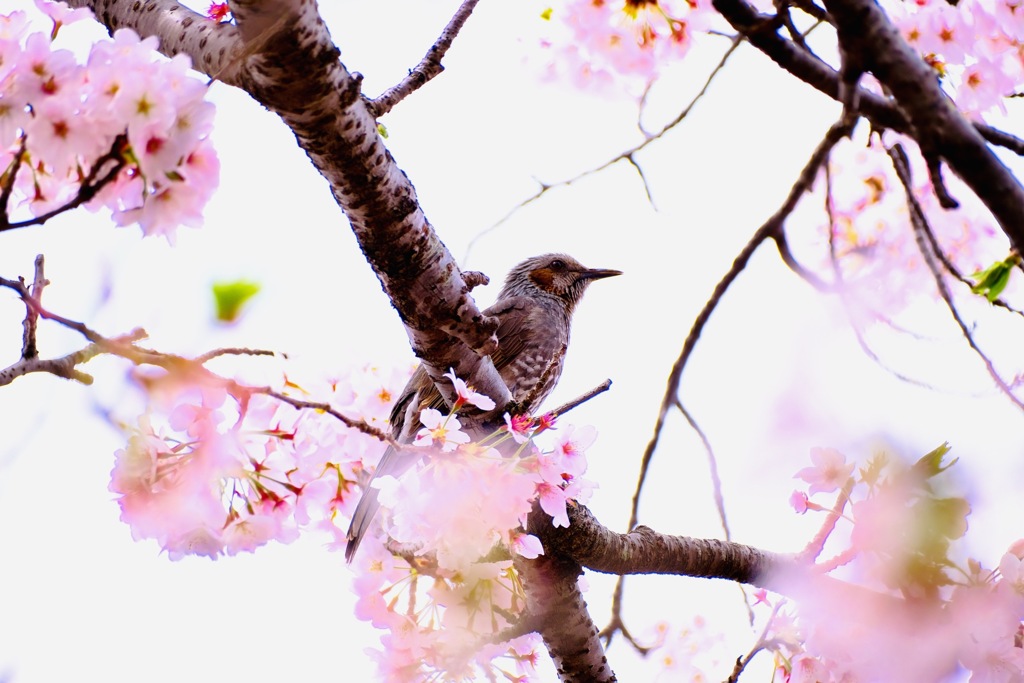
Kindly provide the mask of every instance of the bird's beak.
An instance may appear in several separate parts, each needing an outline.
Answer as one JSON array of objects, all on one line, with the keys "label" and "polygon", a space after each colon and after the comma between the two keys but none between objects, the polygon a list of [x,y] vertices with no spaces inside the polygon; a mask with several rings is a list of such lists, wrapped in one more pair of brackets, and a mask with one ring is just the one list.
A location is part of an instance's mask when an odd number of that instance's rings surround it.
[{"label": "bird's beak", "polygon": [[611,269],[585,269],[579,273],[579,279],[584,280],[594,280],[621,275],[622,271]]}]

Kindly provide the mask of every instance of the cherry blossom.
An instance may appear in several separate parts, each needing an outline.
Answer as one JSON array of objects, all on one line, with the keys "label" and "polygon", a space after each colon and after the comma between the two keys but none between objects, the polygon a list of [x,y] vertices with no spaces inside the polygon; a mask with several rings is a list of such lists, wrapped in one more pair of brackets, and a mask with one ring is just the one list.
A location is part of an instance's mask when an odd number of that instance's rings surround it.
[{"label": "cherry blossom", "polygon": [[684,0],[664,0],[630,1],[618,3],[574,0],[559,5],[544,13],[544,36],[539,41],[543,51],[552,56],[546,65],[548,77],[569,81],[580,87],[609,90],[618,87],[636,91],[655,78],[664,66],[682,58],[690,49],[695,33],[704,31],[710,26],[714,13],[709,2],[688,2]]},{"label": "cherry blossom", "polygon": [[471,439],[469,435],[461,431],[461,424],[455,415],[445,416],[436,409],[427,408],[420,412],[420,422],[425,426],[420,429],[415,438],[414,444],[418,446],[431,446],[435,444],[444,452],[450,452],[455,450],[459,444],[469,443]]},{"label": "cherry blossom", "polygon": [[456,377],[453,369],[450,369],[444,376],[449,378],[452,383],[457,395],[457,399],[452,411],[456,411],[464,405],[472,405],[482,410],[487,411],[495,409],[495,403],[492,399],[485,395],[474,391],[462,380]]},{"label": "cherry blossom", "polygon": [[74,198],[84,177],[101,158],[109,158],[100,171],[113,169],[112,160],[121,161],[121,172],[87,205],[91,209],[111,209],[117,225],[140,224],[144,235],[162,235],[171,242],[179,225],[201,226],[203,209],[217,184],[218,165],[208,138],[212,121],[213,105],[203,101],[208,86],[189,72],[189,58],[180,55],[168,60],[156,55],[157,38],[142,40],[131,30],[121,28],[110,39],[94,43],[84,65],[73,53],[54,44],[59,28],[91,15],[88,10],[70,10],[63,4],[37,0],[35,5],[54,22],[50,33],[32,31],[24,12],[0,16],[0,151],[11,160],[11,151],[25,145],[25,156],[15,175],[12,207],[36,216],[58,209]]},{"label": "cherry blossom", "polygon": [[530,437],[530,432],[533,426],[533,419],[527,415],[520,415],[512,416],[506,413],[504,417],[507,432],[510,434],[516,443],[521,444],[526,443]]},{"label": "cherry blossom", "polygon": [[828,448],[812,448],[810,453],[813,466],[804,468],[797,472],[795,477],[803,479],[809,484],[809,491],[811,495],[821,492],[832,492],[842,487],[853,472],[854,464],[847,464],[845,456],[836,450]]}]

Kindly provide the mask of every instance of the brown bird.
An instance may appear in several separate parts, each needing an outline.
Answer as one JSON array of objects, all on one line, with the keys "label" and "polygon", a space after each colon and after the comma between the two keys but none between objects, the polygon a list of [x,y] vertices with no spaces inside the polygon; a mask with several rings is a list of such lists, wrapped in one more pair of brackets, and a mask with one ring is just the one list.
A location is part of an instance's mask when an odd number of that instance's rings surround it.
[{"label": "brown bird", "polygon": [[[496,333],[500,347],[491,355],[492,362],[507,386],[519,413],[529,413],[545,399],[557,383],[562,371],[564,353],[569,340],[572,314],[589,284],[595,280],[622,274],[618,270],[586,268],[570,256],[563,254],[546,254],[525,260],[510,271],[495,303],[484,311],[485,315],[498,317],[499,323]],[[421,426],[418,415],[424,408],[446,409],[445,402],[421,366],[416,370],[393,407],[390,417],[391,436],[401,443],[411,442]],[[367,486],[356,508],[347,535],[346,560],[351,561],[379,506],[377,489]],[[381,458],[372,478],[387,475],[398,477],[418,461],[419,455],[407,451],[401,452],[389,447]]]}]

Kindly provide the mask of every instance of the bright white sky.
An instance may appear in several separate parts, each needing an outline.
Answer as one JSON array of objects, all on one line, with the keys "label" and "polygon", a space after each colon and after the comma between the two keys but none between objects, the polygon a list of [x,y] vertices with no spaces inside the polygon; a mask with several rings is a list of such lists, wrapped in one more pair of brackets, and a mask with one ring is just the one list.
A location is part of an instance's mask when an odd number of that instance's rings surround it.
[{"label": "bright white sky", "polygon": [[[363,651],[378,635],[352,617],[347,567],[316,538],[238,558],[170,562],[153,543],[134,543],[107,488],[113,453],[124,440],[100,418],[110,408],[129,418],[132,404],[120,385],[124,363],[92,362],[98,382],[88,389],[48,376],[23,377],[0,393],[0,680],[34,683],[84,679],[117,683],[191,680],[306,681],[368,680],[371,670]],[[577,316],[566,371],[549,405],[556,405],[611,377],[613,390],[581,408],[568,421],[598,426],[589,475],[601,485],[590,505],[603,522],[623,532],[641,453],[650,435],[668,371],[695,315],[748,236],[774,211],[838,108],[745,47],[686,122],[640,156],[658,210],[651,210],[635,171],[624,164],[546,196],[478,240],[465,266],[487,272],[495,283],[475,293],[487,306],[509,265],[538,252],[567,251],[588,265],[622,269],[626,275],[593,287]],[[283,124],[239,92],[216,84],[210,97],[220,108],[214,138],[223,164],[221,185],[201,230],[182,229],[176,249],[80,212],[47,225],[1,236],[0,275],[29,275],[36,252],[47,256],[47,307],[111,335],[143,325],[156,348],[190,355],[228,344],[278,349],[313,367],[342,368],[366,363],[405,364],[411,359],[404,333],[327,189]],[[1021,414],[991,390],[978,360],[960,346],[951,324],[928,340],[882,346],[893,366],[924,371],[941,392],[900,384],[860,352],[836,301],[819,297],[766,249],[758,253],[709,325],[684,379],[684,400],[715,445],[734,539],[781,552],[800,549],[818,522],[792,513],[787,501],[811,445],[835,446],[857,460],[884,446],[910,459],[949,439],[974,505],[969,549],[990,567],[1023,530]],[[537,188],[535,179],[557,181],[597,165],[640,139],[631,100],[582,94],[563,84],[540,84],[523,59],[541,4],[483,2],[445,61],[446,72],[387,116],[388,146],[416,186],[425,212],[455,256],[463,261],[470,241]],[[373,96],[399,79],[422,55],[459,2],[396,0],[383,7],[349,0],[321,4],[346,66],[365,75],[365,91]],[[640,509],[642,522],[661,531],[696,536],[720,536],[703,449],[681,418],[673,415]],[[730,632],[726,661],[746,652],[752,642],[738,590],[728,584],[676,578],[636,578],[626,583],[627,625],[641,638],[662,618],[680,630],[702,613],[712,630]],[[703,83],[728,41],[712,37],[652,91],[645,120],[650,129],[675,115]],[[211,281],[251,278],[265,287],[240,325],[212,328]],[[12,363],[20,350],[22,309],[10,292],[0,294],[0,364]],[[637,661],[618,641],[608,655],[623,680],[653,680],[657,667]],[[73,335],[46,324],[39,333],[43,355],[58,356],[82,345]],[[599,626],[608,615],[611,578],[590,575],[589,605]],[[725,679],[731,662],[706,672],[711,679]],[[7,0],[3,11],[32,5],[28,0]],[[78,36],[103,35],[75,25]]]}]

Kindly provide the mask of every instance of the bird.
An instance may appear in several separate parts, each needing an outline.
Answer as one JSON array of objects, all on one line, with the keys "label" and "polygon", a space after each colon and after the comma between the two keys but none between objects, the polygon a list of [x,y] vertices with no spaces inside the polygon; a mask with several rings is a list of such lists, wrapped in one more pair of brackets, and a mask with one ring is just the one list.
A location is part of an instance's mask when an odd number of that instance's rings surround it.
[{"label": "bird", "polygon": [[[491,360],[510,392],[516,414],[528,414],[545,399],[555,386],[562,372],[564,354],[569,341],[572,316],[585,291],[592,282],[621,274],[620,270],[587,268],[567,254],[550,253],[526,259],[514,267],[508,274],[494,304],[484,311],[484,315],[496,317],[499,322],[496,332],[499,347],[491,355]],[[444,411],[446,406],[434,383],[421,365],[414,373],[394,404],[389,419],[392,439],[400,443],[411,442],[420,428],[419,415],[426,407]],[[351,562],[379,507],[378,490],[367,484],[353,514],[347,534],[346,561]],[[419,460],[420,454],[388,446],[370,480],[385,475],[399,477]]]}]

